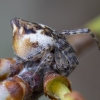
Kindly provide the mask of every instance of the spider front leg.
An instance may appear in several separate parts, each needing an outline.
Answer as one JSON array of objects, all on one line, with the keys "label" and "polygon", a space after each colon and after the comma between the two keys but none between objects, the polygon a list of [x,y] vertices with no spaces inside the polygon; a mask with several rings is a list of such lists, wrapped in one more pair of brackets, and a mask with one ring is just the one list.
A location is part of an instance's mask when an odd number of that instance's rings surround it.
[{"label": "spider front leg", "polygon": [[41,53],[41,56],[43,52],[44,53],[46,49],[50,49],[49,48],[49,45],[47,48],[45,47],[39,48],[37,52],[34,53],[29,55],[27,58],[28,59],[23,59],[17,60],[19,61],[15,64],[20,65],[18,64],[24,63],[28,61],[32,61],[33,59],[36,55],[40,55]]},{"label": "spider front leg", "polygon": [[52,53],[46,53],[44,57],[41,59],[40,63],[37,67],[37,68],[34,73],[33,76],[37,73],[39,72],[39,70],[45,66],[46,66],[50,67],[51,63],[52,63],[53,59],[54,58]]},{"label": "spider front leg", "polygon": [[83,29],[79,29],[75,30],[64,30],[60,33],[63,34],[71,35],[78,34],[84,34],[89,33],[93,38],[96,42],[98,46],[98,47],[100,51],[100,42],[97,38],[95,34],[91,32],[91,30],[87,28]]},{"label": "spider front leg", "polygon": [[48,45],[49,46],[45,47],[44,51],[41,52],[45,52],[44,53],[40,61],[40,64],[38,65],[36,70],[35,71],[33,76],[37,73],[38,73],[41,68],[45,66],[50,66],[52,62],[54,57],[52,53],[50,53],[51,47],[48,43]]}]

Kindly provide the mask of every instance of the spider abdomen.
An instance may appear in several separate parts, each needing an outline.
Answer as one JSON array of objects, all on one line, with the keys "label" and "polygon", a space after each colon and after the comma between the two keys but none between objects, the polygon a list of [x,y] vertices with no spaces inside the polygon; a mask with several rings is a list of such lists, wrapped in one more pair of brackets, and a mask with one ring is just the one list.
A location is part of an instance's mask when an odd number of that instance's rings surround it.
[{"label": "spider abdomen", "polygon": [[[54,36],[52,30],[48,27],[44,25],[40,26],[42,25],[34,23],[28,23],[28,22],[26,23],[19,19],[16,18],[11,21],[11,22],[13,29],[13,48],[17,56],[23,59],[26,59],[33,54],[33,55],[38,52],[39,52],[39,50],[44,48],[48,48],[48,44],[51,48],[50,49],[51,51],[54,47],[55,40],[53,36]],[[43,53],[42,51],[40,54],[34,56],[35,61],[36,59],[37,58],[42,58],[40,57],[44,54]]]}]

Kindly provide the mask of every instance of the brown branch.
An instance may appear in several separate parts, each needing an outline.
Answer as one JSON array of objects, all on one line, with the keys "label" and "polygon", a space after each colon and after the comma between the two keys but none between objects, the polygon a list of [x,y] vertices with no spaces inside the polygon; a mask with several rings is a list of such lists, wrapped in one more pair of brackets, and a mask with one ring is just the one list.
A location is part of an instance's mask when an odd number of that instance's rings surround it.
[{"label": "brown branch", "polygon": [[88,47],[89,47],[95,42],[93,38],[88,34],[82,34],[80,35],[74,35],[70,37],[67,39],[72,46],[75,51],[76,54],[78,55]]}]

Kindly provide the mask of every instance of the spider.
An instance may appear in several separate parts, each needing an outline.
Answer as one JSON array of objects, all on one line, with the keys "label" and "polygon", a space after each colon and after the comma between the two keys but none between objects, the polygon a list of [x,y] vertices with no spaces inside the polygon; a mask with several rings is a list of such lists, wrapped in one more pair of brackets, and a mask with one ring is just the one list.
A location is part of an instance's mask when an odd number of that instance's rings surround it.
[{"label": "spider", "polygon": [[41,59],[40,63],[37,67],[36,73],[41,69],[43,65],[49,66],[51,65],[53,69],[58,70],[65,70],[66,74],[67,72],[66,76],[67,76],[75,69],[79,62],[72,47],[67,40],[66,41],[65,35],[69,35],[80,34],[88,33],[93,37],[97,44],[100,50],[100,43],[98,39],[96,37],[91,31],[91,30],[87,28],[83,29],[71,30],[64,30],[60,33],[59,33],[55,30],[45,25],[37,23],[26,21],[19,18],[15,18],[10,21],[13,31],[13,48],[17,57],[23,59],[16,64],[23,63],[29,61],[36,61],[40,59]]}]

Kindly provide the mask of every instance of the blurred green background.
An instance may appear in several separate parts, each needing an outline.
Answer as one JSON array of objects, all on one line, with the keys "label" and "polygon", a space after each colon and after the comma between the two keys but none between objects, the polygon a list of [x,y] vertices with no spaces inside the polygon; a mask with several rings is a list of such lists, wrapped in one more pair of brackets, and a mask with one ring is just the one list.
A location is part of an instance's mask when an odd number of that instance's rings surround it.
[{"label": "blurred green background", "polygon": [[[84,26],[87,22],[91,20],[97,16],[100,15],[100,0],[0,0],[0,58],[13,57],[14,55],[12,47],[12,30],[10,26],[10,20],[16,17],[22,18],[22,19],[30,21],[42,23],[47,25],[61,32],[64,29],[71,29],[84,28]],[[78,66],[73,73],[69,76],[69,80],[71,81],[73,90],[79,91],[86,99],[87,100],[99,100],[100,98],[100,53],[97,47],[96,42],[92,47],[85,50],[79,57],[80,64]],[[45,98],[43,95],[40,99],[42,100],[46,100],[49,98]]]}]

